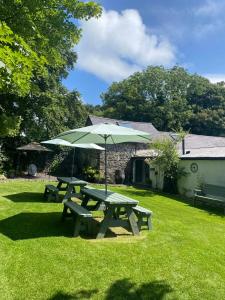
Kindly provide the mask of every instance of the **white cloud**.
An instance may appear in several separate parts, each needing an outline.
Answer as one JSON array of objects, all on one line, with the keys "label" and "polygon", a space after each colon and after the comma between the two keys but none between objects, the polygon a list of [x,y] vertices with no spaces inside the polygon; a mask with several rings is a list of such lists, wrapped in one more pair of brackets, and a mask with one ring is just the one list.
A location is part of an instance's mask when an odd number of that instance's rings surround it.
[{"label": "white cloud", "polygon": [[197,16],[210,17],[214,17],[216,16],[224,13],[225,3],[225,1],[223,0],[206,0],[204,4],[203,5],[198,7],[195,11],[195,13]]},{"label": "white cloud", "polygon": [[194,9],[194,14],[198,21],[194,29],[194,33],[197,38],[204,37],[208,36],[210,34],[214,34],[220,30],[224,28],[225,23],[224,23],[225,1],[225,0],[207,0],[201,5]]},{"label": "white cloud", "polygon": [[199,38],[207,36],[209,34],[214,34],[216,33],[224,27],[224,22],[218,19],[212,22],[205,23],[201,23],[195,26],[195,28],[194,33],[197,38]]},{"label": "white cloud", "polygon": [[92,19],[88,21],[82,21],[81,25],[83,32],[82,38],[76,50],[78,54],[78,67],[95,75],[108,82],[122,79],[130,75],[134,72],[142,69],[150,65],[159,65],[170,66],[175,60],[175,49],[167,39],[152,34],[143,22],[141,17],[137,10],[132,9],[128,9],[119,13],[113,10],[109,11],[103,10],[102,16],[98,19]]},{"label": "white cloud", "polygon": [[210,82],[215,83],[223,81],[225,82],[225,74],[211,74],[210,73],[202,75],[210,80]]}]

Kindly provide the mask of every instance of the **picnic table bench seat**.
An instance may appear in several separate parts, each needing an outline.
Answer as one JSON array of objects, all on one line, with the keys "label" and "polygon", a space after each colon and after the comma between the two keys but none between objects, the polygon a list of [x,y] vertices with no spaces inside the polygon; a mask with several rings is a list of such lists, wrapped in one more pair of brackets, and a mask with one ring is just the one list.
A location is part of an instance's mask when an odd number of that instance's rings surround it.
[{"label": "picnic table bench seat", "polygon": [[[80,205],[72,201],[68,201],[64,202],[64,207],[62,215],[62,220],[64,221],[66,217],[73,215],[75,221],[74,228],[73,236],[75,237],[79,235],[81,227],[81,224],[86,223],[91,217],[92,219],[92,213]],[[68,208],[69,209],[71,213],[69,215],[67,212]]]},{"label": "picnic table bench seat", "polygon": [[56,202],[58,202],[59,198],[59,190],[56,186],[52,185],[48,184],[50,185],[45,185],[44,198],[48,200],[46,201],[51,201],[52,199]]},{"label": "picnic table bench seat", "polygon": [[206,203],[210,205],[215,206],[223,207],[224,211],[224,215],[225,213],[225,187],[209,184],[204,184],[201,189],[195,189],[194,192],[194,204],[198,203],[196,202]]},{"label": "picnic table bench seat", "polygon": [[138,226],[140,231],[142,225],[147,225],[149,231],[150,230],[152,229],[152,225],[151,218],[153,214],[152,211],[149,210],[143,207],[139,206],[135,206],[134,208],[133,206],[133,210],[136,215],[138,219]]}]

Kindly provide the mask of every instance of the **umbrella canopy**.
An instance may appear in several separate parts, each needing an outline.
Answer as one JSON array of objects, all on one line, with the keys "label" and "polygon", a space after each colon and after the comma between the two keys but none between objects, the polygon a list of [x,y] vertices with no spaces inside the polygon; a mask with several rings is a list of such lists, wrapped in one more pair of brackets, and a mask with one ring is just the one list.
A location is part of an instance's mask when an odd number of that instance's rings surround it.
[{"label": "umbrella canopy", "polygon": [[93,143],[89,144],[74,144],[62,139],[56,138],[57,139],[53,139],[41,142],[43,144],[49,144],[65,146],[71,147],[75,147],[88,149],[105,150],[104,148]]},{"label": "umbrella canopy", "polygon": [[150,135],[145,132],[121,126],[112,124],[108,124],[102,123],[104,124],[99,124],[85,127],[71,130],[62,133],[56,137],[70,142],[71,143],[92,143],[103,144],[107,139],[107,144],[114,144],[127,142],[144,143],[148,143],[150,139]]},{"label": "umbrella canopy", "polygon": [[57,136],[59,138],[69,142],[73,144],[84,143],[94,143],[105,144],[105,191],[107,195],[107,155],[106,144],[113,144],[129,142],[140,143],[146,143],[150,142],[150,136],[148,133],[117,125],[111,124],[107,124],[103,123],[103,124],[94,125],[67,131]]}]

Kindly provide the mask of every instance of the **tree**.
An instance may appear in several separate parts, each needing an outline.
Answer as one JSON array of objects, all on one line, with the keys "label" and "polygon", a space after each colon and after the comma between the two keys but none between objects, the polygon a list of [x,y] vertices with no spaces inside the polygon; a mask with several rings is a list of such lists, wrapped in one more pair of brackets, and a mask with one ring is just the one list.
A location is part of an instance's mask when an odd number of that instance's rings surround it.
[{"label": "tree", "polygon": [[155,127],[159,130],[168,131],[174,130],[174,128],[183,128],[194,133],[213,135],[225,135],[225,88],[223,84],[211,84],[207,79],[195,74],[190,74],[182,68],[176,66],[170,69],[166,69],[162,67],[150,67],[143,71],[135,73],[123,81],[113,83],[108,89],[106,93],[102,94],[104,115],[110,117],[134,121],[152,122]]}]

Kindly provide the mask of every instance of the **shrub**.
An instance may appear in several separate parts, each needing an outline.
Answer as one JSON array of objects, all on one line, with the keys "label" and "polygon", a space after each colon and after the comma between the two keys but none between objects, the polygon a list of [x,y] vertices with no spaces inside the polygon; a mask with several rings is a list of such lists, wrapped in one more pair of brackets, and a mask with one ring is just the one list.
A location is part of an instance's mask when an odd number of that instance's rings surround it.
[{"label": "shrub", "polygon": [[178,137],[175,141],[169,138],[161,138],[151,143],[150,147],[155,150],[155,156],[147,161],[156,166],[164,175],[164,181],[163,190],[166,192],[177,193],[177,180],[181,177],[186,175],[184,169],[179,167],[179,163],[180,159],[177,149],[177,143],[180,142],[183,137],[182,136]]},{"label": "shrub", "polygon": [[83,173],[85,176],[85,178],[87,181],[100,183],[103,182],[104,178],[103,174],[100,171],[93,167],[89,166],[83,168]]}]

